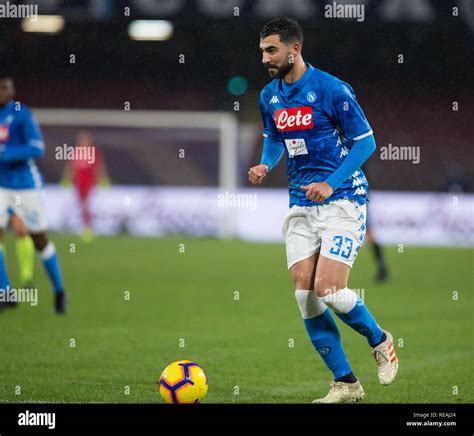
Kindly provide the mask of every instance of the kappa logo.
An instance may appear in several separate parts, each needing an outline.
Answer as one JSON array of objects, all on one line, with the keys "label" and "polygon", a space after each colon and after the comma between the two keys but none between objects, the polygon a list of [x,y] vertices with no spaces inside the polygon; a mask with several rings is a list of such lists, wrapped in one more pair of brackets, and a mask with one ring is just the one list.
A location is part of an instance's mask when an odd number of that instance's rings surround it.
[{"label": "kappa logo", "polygon": [[310,106],[306,106],[302,107],[290,108],[276,110],[274,113],[274,118],[275,124],[277,128],[280,132],[285,131],[300,130],[309,129],[313,128],[312,109]]},{"label": "kappa logo", "polygon": [[318,353],[319,352],[321,356],[326,356],[330,353],[331,349],[330,347],[324,347],[319,349],[318,348]]},{"label": "kappa logo", "polygon": [[272,97],[269,103],[272,104],[279,103],[278,97],[276,95],[272,96]]}]

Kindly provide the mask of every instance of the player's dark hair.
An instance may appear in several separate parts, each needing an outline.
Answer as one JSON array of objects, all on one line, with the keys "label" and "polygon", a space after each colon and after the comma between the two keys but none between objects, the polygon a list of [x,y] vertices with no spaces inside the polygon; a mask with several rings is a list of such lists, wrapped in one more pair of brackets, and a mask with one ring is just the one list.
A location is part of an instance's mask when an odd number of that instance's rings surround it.
[{"label": "player's dark hair", "polygon": [[260,33],[260,39],[266,38],[271,35],[279,35],[281,41],[285,43],[291,43],[298,42],[302,47],[303,41],[303,32],[302,28],[299,23],[295,20],[288,17],[284,17],[271,20],[265,24]]}]

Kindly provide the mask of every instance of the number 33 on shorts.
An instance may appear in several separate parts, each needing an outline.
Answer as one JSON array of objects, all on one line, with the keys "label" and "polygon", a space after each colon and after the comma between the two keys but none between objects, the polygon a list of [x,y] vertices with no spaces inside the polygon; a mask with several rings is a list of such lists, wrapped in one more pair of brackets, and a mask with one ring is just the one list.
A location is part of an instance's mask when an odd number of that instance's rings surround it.
[{"label": "number 33 on shorts", "polygon": [[340,256],[345,259],[349,259],[351,255],[353,246],[353,239],[348,237],[344,237],[340,235],[336,235],[332,237],[334,244],[330,250],[329,253],[336,256]]}]

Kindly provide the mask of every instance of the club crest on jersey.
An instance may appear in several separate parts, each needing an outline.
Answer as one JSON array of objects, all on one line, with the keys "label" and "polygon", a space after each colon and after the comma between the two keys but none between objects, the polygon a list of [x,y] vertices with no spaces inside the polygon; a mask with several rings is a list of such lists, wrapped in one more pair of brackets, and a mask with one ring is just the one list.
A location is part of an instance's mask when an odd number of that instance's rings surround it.
[{"label": "club crest on jersey", "polygon": [[316,98],[316,96],[315,92],[311,91],[307,93],[307,98],[308,102],[312,103],[315,102]]},{"label": "club crest on jersey", "polygon": [[301,107],[280,109],[274,112],[274,118],[275,124],[277,128],[280,132],[284,131],[288,131],[309,129],[313,128],[312,108],[308,106]]}]

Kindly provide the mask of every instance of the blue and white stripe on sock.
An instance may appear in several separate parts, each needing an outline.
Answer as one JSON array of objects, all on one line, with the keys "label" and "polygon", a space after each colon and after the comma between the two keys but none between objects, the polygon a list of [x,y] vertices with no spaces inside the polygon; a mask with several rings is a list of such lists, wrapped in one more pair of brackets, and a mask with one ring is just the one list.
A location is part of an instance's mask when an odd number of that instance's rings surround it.
[{"label": "blue and white stripe on sock", "polygon": [[359,333],[367,338],[369,345],[373,347],[381,342],[383,334],[382,330],[374,318],[365,305],[355,292],[346,287],[326,296],[317,298],[322,302],[333,309],[341,320]]},{"label": "blue and white stripe on sock", "polygon": [[318,299],[313,290],[296,290],[295,294],[304,322],[307,331],[311,341],[327,366],[333,374],[335,379],[340,378],[352,373],[352,371],[343,350],[338,329],[334,319],[330,311],[325,304]]},{"label": "blue and white stripe on sock", "polygon": [[44,266],[47,272],[53,287],[55,293],[58,294],[62,293],[64,291],[64,287],[58,258],[54,244],[50,241],[46,246],[40,253],[41,258]]}]

